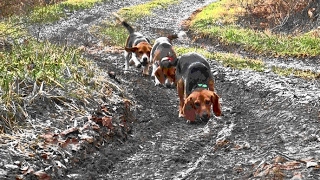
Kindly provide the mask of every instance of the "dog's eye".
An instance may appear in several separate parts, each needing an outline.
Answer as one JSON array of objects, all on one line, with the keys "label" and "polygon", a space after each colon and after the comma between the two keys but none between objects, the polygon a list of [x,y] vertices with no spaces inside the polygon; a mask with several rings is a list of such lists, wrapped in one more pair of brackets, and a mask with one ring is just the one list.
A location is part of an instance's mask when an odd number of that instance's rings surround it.
[{"label": "dog's eye", "polygon": [[205,102],[206,105],[209,105],[210,103],[209,99],[208,101],[207,99]]},{"label": "dog's eye", "polygon": [[198,107],[200,106],[200,103],[199,102],[195,102],[195,106]]},{"label": "dog's eye", "polygon": [[143,54],[143,52],[142,51],[138,51],[138,54]]}]

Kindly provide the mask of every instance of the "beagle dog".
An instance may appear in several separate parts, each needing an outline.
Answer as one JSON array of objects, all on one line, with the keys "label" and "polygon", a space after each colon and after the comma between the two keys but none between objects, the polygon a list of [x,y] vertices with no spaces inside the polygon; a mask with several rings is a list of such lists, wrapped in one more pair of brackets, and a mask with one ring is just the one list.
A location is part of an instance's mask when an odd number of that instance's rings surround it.
[{"label": "beagle dog", "polygon": [[183,117],[189,121],[187,122],[194,122],[197,116],[201,118],[204,121],[208,121],[211,115],[211,108],[212,106],[213,113],[217,116],[221,116],[221,109],[219,100],[219,96],[214,92],[214,81],[212,73],[211,73],[209,64],[205,58],[197,53],[192,52],[182,55],[177,62],[176,71],[177,89],[180,103],[179,106],[179,117]]},{"label": "beagle dog", "polygon": [[137,68],[143,67],[143,75],[148,75],[149,73],[149,64],[150,54],[152,47],[150,43],[150,39],[146,37],[139,32],[135,32],[134,28],[130,25],[124,20],[116,13],[113,13],[117,20],[119,20],[124,27],[128,30],[129,34],[129,35],[126,41],[124,57],[125,57],[125,71],[129,71],[129,64],[132,65],[134,64]]},{"label": "beagle dog", "polygon": [[177,34],[173,34],[166,37],[160,37],[156,39],[151,50],[150,59],[150,64],[152,64],[152,70],[151,77],[154,77],[155,81],[155,86],[162,84],[163,85],[164,84],[168,87],[176,82],[175,81],[175,68],[177,61],[177,57],[172,45],[172,40],[177,39],[181,39],[186,36],[185,32],[182,31]]}]

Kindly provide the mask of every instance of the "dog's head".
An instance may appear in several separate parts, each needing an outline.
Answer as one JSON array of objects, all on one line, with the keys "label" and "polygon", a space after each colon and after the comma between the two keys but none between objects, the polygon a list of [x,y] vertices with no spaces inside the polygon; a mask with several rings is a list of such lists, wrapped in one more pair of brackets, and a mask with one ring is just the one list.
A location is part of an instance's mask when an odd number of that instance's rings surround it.
[{"label": "dog's head", "polygon": [[136,54],[136,56],[140,62],[143,66],[147,66],[148,62],[149,62],[150,54],[152,47],[148,42],[141,42],[137,44],[137,45],[130,48],[131,47],[125,47],[125,49],[127,52],[131,52]]},{"label": "dog's head", "polygon": [[172,66],[173,67],[167,68],[162,68],[159,66],[155,72],[155,75],[161,84],[164,84],[165,82],[165,77],[166,79],[167,77],[171,84],[172,82],[175,83],[175,76],[176,68]]},{"label": "dog's head", "polygon": [[216,116],[221,116],[221,109],[219,100],[219,96],[215,93],[209,90],[204,89],[200,89],[200,90],[193,91],[185,100],[183,108],[183,113],[185,118],[191,121],[194,121],[198,115],[202,120],[208,121],[211,116],[211,106],[213,111]]}]

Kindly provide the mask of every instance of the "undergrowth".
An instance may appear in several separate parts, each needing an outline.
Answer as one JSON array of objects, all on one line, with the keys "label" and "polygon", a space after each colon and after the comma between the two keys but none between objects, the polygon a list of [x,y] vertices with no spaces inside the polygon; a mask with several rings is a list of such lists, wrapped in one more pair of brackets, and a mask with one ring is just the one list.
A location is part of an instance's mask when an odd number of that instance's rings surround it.
[{"label": "undergrowth", "polygon": [[[31,38],[28,39],[21,42],[13,42],[11,50],[0,52],[0,103],[2,107],[0,115],[1,117],[0,129],[3,131],[10,131],[14,124],[26,117],[20,116],[25,113],[24,107],[31,103],[30,100],[40,92],[44,92],[51,88],[53,89],[57,88],[67,92],[66,96],[72,96],[79,99],[83,98],[83,94],[78,96],[72,91],[82,87],[88,87],[92,80],[95,74],[94,64],[86,59],[82,58],[80,52],[75,48],[55,45],[48,42],[38,42]],[[44,85],[45,89],[39,88]]]},{"label": "undergrowth", "polygon": [[92,7],[95,4],[104,0],[67,0],[60,3],[45,6],[41,6],[35,7],[33,11],[29,14],[29,18],[31,23],[48,23],[56,21],[62,18],[66,17],[66,12],[72,12],[78,10]]},{"label": "undergrowth", "polygon": [[[120,16],[132,25],[133,25],[135,21],[145,16],[152,16],[152,10],[159,8],[165,9],[170,5],[178,3],[181,0],[153,0],[151,1],[146,3],[128,7],[122,8],[116,12],[120,15]],[[115,21],[106,20],[102,25],[98,26],[91,27],[91,31],[96,33],[95,34],[103,39],[104,39],[105,44],[109,45],[124,46],[126,38],[127,38],[128,34],[127,30],[121,26],[121,25],[114,22]]]},{"label": "undergrowth", "polygon": [[226,45],[231,45],[233,44],[238,45],[249,51],[260,54],[278,56],[305,57],[320,56],[320,39],[311,35],[309,33],[297,35],[295,36],[271,33],[269,30],[259,31],[241,27],[237,25],[238,16],[243,16],[244,10],[237,1],[231,0],[222,0],[216,3],[212,3],[200,11],[190,23],[190,29],[195,32],[201,37],[207,37],[218,40]]}]

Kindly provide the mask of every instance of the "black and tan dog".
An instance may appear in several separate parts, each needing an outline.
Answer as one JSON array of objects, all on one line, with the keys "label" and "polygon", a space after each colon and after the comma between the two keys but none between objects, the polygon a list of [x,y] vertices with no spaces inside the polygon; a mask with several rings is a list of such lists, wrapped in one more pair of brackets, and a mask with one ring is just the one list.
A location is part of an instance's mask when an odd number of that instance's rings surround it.
[{"label": "black and tan dog", "polygon": [[188,53],[183,55],[182,55],[178,61],[176,68],[176,73],[177,89],[180,102],[179,107],[179,117],[183,117],[189,121],[195,121],[196,117],[198,116],[203,120],[207,121],[211,115],[211,106],[213,111],[216,116],[221,116],[221,109],[219,100],[219,96],[214,92],[214,81],[212,73],[211,73],[209,64],[206,59],[202,56],[196,53]]},{"label": "black and tan dog", "polygon": [[125,71],[129,71],[129,64],[134,64],[138,68],[143,67],[143,75],[147,75],[150,73],[148,72],[149,68],[150,54],[152,47],[149,39],[139,32],[135,32],[134,28],[131,26],[116,13],[113,13],[113,14],[129,32],[129,35],[126,42],[124,55],[125,57]]},{"label": "black and tan dog", "polygon": [[180,39],[182,40],[185,36],[186,38],[186,33],[182,31],[177,34],[173,34],[166,37],[160,37],[156,39],[153,45],[150,56],[150,62],[152,65],[152,70],[151,77],[155,77],[155,85],[165,84],[167,87],[174,84],[175,82],[175,67],[177,63],[177,57],[172,44],[172,40],[176,39]]}]

